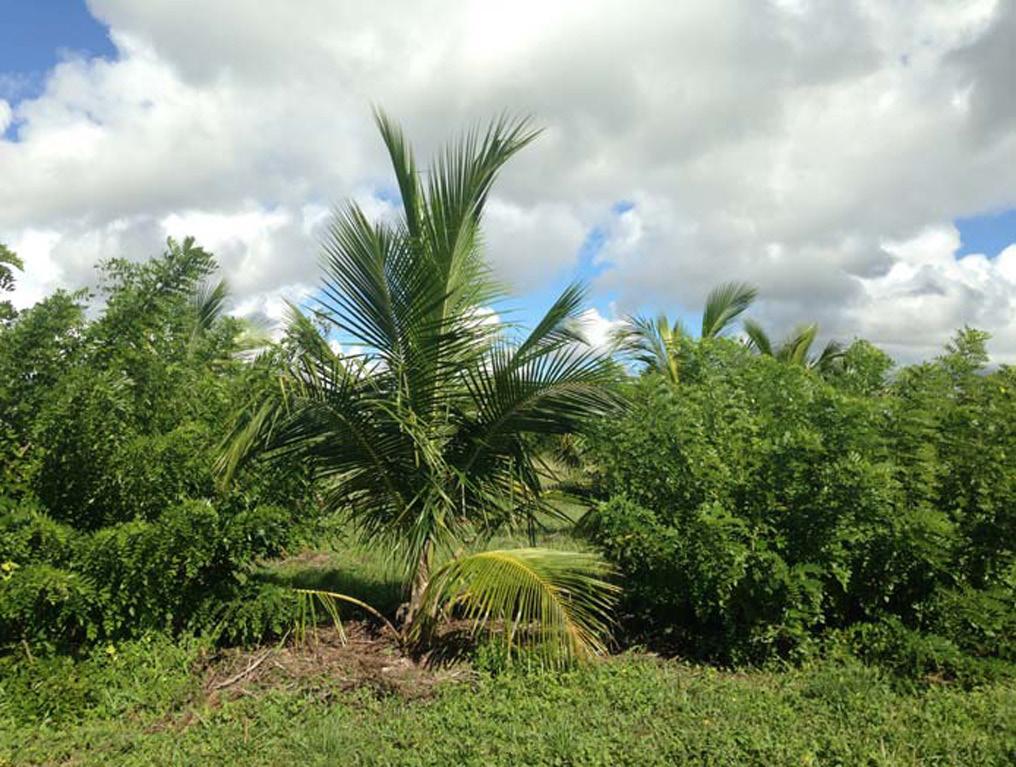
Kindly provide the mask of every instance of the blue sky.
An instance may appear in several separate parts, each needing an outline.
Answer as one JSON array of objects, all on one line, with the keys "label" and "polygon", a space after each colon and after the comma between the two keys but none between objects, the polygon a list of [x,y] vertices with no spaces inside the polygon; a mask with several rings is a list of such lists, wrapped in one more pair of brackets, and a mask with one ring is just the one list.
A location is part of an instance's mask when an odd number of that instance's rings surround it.
[{"label": "blue sky", "polygon": [[[711,285],[744,278],[762,285],[762,318],[778,333],[800,320],[817,319],[839,338],[861,333],[912,357],[932,353],[947,330],[968,321],[1004,329],[1014,283],[979,278],[974,264],[958,272],[932,257],[914,256],[914,247],[994,258],[1016,241],[1016,207],[1003,179],[1016,129],[1005,111],[1012,74],[994,71],[1013,23],[988,0],[940,13],[908,8],[887,27],[846,1],[831,11],[840,21],[791,13],[777,32],[741,41],[740,34],[774,20],[752,0],[731,0],[722,14],[709,0],[683,18],[668,1],[636,0],[638,14],[603,5],[591,17],[603,52],[582,49],[587,65],[574,68],[574,27],[568,12],[547,18],[537,2],[499,11],[481,0],[452,3],[446,11],[463,22],[461,51],[437,37],[362,34],[362,30],[427,29],[442,14],[423,13],[414,2],[356,9],[265,0],[239,16],[230,0],[183,0],[161,5],[103,0],[102,12],[126,42],[120,53],[82,0],[0,0],[0,98],[14,109],[12,122],[0,104],[8,174],[28,177],[23,195],[0,202],[0,236],[36,262],[34,294],[87,278],[96,253],[114,246],[147,253],[171,219],[182,237],[194,221],[219,241],[220,260],[231,274],[267,262],[262,274],[239,284],[251,302],[311,277],[307,256],[278,268],[254,252],[258,235],[242,232],[288,217],[288,229],[261,249],[294,244],[307,203],[362,194],[383,175],[342,158],[375,151],[369,131],[342,133],[369,120],[366,100],[377,98],[410,128],[410,135],[438,136],[499,107],[535,114],[550,130],[496,191],[505,203],[500,221],[488,221],[488,240],[512,278],[529,286],[510,318],[529,325],[570,280],[591,282],[590,304],[606,319],[616,311],[668,311],[694,328],[698,305]],[[410,60],[409,73],[449,60],[464,68],[433,80],[391,79],[382,64]],[[41,108],[18,113],[18,103],[37,98],[61,60],[78,67]],[[957,123],[943,106],[971,82],[978,82],[967,123]],[[272,81],[276,71],[295,84],[316,83],[308,97]],[[942,211],[970,212],[987,199],[996,203],[979,214],[942,219]],[[917,243],[889,256],[879,253],[880,241]],[[116,64],[90,79],[88,62],[96,56]],[[757,47],[784,34],[801,35],[794,46]],[[909,266],[880,283],[888,258]],[[764,182],[771,173],[782,200],[778,210]],[[652,75],[625,67],[645,56]],[[816,32],[844,33],[839,49]],[[174,176],[182,164],[195,175],[192,185]],[[332,71],[320,71],[320,62],[347,55]],[[59,172],[38,165],[55,152]],[[900,88],[888,99],[865,88]],[[926,296],[925,310],[908,305],[911,296]],[[161,108],[151,109],[134,100],[140,92]],[[768,112],[777,103],[795,104],[796,111]],[[871,59],[871,45],[887,45],[882,58]],[[791,164],[777,173],[768,166],[780,157]],[[782,123],[789,113],[809,116],[798,124]],[[1009,354],[1016,360],[1016,335],[1009,333]],[[557,155],[537,152],[557,140]],[[796,154],[780,149],[789,134]],[[204,125],[187,117],[207,110]],[[925,318],[936,319],[934,330],[920,328]],[[691,47],[672,44],[684,34]]]},{"label": "blue sky", "polygon": [[996,256],[1005,248],[1016,241],[1016,208],[1004,211],[965,218],[959,218],[955,222],[961,234],[962,245],[957,255],[961,256],[973,253],[981,253],[992,257]]},{"label": "blue sky", "polygon": [[37,95],[44,81],[45,73],[68,55],[114,57],[115,52],[106,28],[92,17],[82,0],[0,0],[0,84],[0,97],[14,103],[23,98]]}]

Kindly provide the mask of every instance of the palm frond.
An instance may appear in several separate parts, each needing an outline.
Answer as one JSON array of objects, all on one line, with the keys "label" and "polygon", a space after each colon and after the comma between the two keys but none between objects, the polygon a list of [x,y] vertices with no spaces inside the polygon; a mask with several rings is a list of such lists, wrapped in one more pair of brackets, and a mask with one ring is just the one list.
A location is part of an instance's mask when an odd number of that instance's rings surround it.
[{"label": "palm frond", "polygon": [[718,337],[728,330],[732,323],[749,308],[759,293],[755,287],[743,282],[727,282],[713,289],[708,295],[702,317],[701,338],[708,338]]},{"label": "palm frond", "polygon": [[619,351],[628,355],[648,369],[660,373],[676,384],[679,377],[679,348],[682,337],[687,334],[679,319],[671,323],[665,314],[661,313],[654,318],[643,315],[631,315],[626,318],[620,328],[614,333],[614,341]]},{"label": "palm frond", "polygon": [[214,283],[206,282],[198,286],[191,296],[190,301],[195,313],[196,332],[200,333],[208,331],[216,320],[221,316],[229,296],[229,288],[225,278]]},{"label": "palm frond", "polygon": [[[334,213],[322,243],[324,277],[320,300],[322,310],[319,314],[353,342],[375,350],[391,365],[397,365],[404,355],[404,332],[411,309],[425,299],[417,284],[406,285],[404,291],[398,291],[402,277],[412,270],[412,258],[403,239],[395,232],[384,226],[372,223],[354,202]],[[430,301],[440,300],[431,290]]]},{"label": "palm frond", "polygon": [[427,237],[434,268],[441,274],[451,293],[485,271],[476,249],[479,223],[487,197],[500,169],[513,156],[536,138],[538,131],[531,129],[528,118],[517,119],[502,115],[482,133],[475,129],[467,133],[440,153],[429,175],[427,189]]},{"label": "palm frond", "polygon": [[346,642],[345,630],[341,618],[341,605],[349,605],[366,613],[377,621],[395,636],[400,637],[399,633],[387,618],[372,606],[361,600],[346,594],[321,589],[294,589],[298,602],[297,622],[295,627],[297,640],[301,640],[308,635],[308,628],[316,627],[319,623],[316,606],[320,606],[331,621],[339,634],[341,641]]},{"label": "palm frond", "polygon": [[835,340],[830,340],[823,348],[820,354],[809,360],[808,367],[817,370],[821,373],[828,373],[841,363],[846,352],[844,346],[839,342]]},{"label": "palm frond", "polygon": [[525,437],[567,434],[579,431],[588,419],[611,412],[621,405],[611,386],[617,374],[607,357],[577,340],[569,329],[581,303],[581,290],[567,289],[528,338],[515,347],[504,343],[492,345],[479,365],[464,371],[464,382],[470,396],[470,417],[464,420],[456,442],[449,452],[450,465],[455,467],[460,482],[459,508],[472,507],[483,519],[493,508],[503,508],[508,519],[530,518],[540,509],[541,477]]},{"label": "palm frond", "polygon": [[406,140],[400,127],[390,119],[388,115],[379,109],[375,109],[374,114],[376,124],[388,151],[390,160],[399,188],[407,230],[411,238],[419,238],[421,234],[421,221],[424,214],[419,174],[412,149]]},{"label": "palm frond", "polygon": [[392,507],[401,505],[405,500],[404,467],[412,458],[397,425],[377,419],[378,395],[370,371],[361,366],[349,366],[323,343],[305,348],[275,384],[260,392],[234,423],[216,468],[227,482],[240,466],[255,456],[268,460],[295,456],[308,464],[325,485],[327,505],[334,511],[355,500],[361,493],[373,491],[375,504],[383,509],[382,495]]},{"label": "palm frond", "polygon": [[551,347],[558,348],[571,344],[586,344],[586,340],[578,328],[578,319],[586,294],[586,287],[580,283],[573,283],[566,287],[530,333],[517,347],[516,357],[521,360],[527,358],[531,352],[545,351]]},{"label": "palm frond", "polygon": [[776,352],[776,356],[783,361],[798,365],[805,366],[808,360],[810,349],[817,335],[819,329],[817,323],[810,323],[796,328],[787,339],[783,341]]},{"label": "palm frond", "polygon": [[[425,591],[421,615],[432,618],[442,612],[461,616],[470,622],[473,633],[499,629],[509,653],[520,647],[530,647],[549,665],[560,666],[605,652],[610,626],[610,614],[619,592],[618,587],[606,580],[611,571],[599,557],[590,554],[543,549],[490,550],[453,559],[435,573]],[[416,629],[426,631],[426,623]]]},{"label": "palm frond", "polygon": [[751,319],[745,319],[743,323],[743,328],[747,338],[746,345],[751,349],[759,354],[766,356],[774,356],[774,351],[772,342],[769,336],[762,326],[757,322]]}]

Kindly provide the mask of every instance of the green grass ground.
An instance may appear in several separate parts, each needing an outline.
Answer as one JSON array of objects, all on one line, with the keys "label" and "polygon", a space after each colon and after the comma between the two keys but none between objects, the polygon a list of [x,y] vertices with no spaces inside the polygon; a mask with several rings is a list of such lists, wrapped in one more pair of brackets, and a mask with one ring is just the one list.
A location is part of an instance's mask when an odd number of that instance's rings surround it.
[{"label": "green grass ground", "polygon": [[[156,765],[668,765],[1010,765],[1016,763],[1016,689],[1000,686],[965,692],[943,686],[909,694],[896,690],[875,671],[855,664],[826,662],[810,668],[778,673],[729,673],[644,657],[621,656],[583,670],[561,674],[513,674],[444,682],[428,699],[411,700],[366,689],[343,693],[324,679],[305,678],[300,684],[270,687],[215,704],[198,695],[199,681],[186,671],[185,650],[151,645],[137,659],[107,658],[98,663],[95,680],[106,679],[105,689],[94,698],[59,712],[47,722],[18,720],[10,699],[0,706],[0,764]],[[114,673],[134,667],[134,675]]]},{"label": "green grass ground", "polygon": [[[228,694],[209,694],[209,673],[225,678],[263,651],[233,657],[233,667],[213,659],[199,641],[156,638],[96,649],[90,658],[0,659],[0,767],[8,765],[664,765],[1016,765],[1016,686],[998,683],[968,692],[945,684],[905,691],[879,672],[851,660],[827,661],[785,672],[727,672],[629,653],[570,673],[470,673],[451,679],[431,678],[413,694],[383,681],[400,659],[384,648],[374,650],[368,675],[358,666],[356,684],[344,677],[343,649],[331,652],[338,664],[317,666],[313,657],[300,658],[262,683],[229,687]],[[398,578],[377,554],[346,541],[331,551],[308,554],[268,567],[262,576],[280,583],[352,593],[390,612],[400,601]],[[541,536],[541,545],[575,546],[564,526]],[[519,545],[506,537],[494,546]],[[407,677],[411,688],[421,671]]]}]

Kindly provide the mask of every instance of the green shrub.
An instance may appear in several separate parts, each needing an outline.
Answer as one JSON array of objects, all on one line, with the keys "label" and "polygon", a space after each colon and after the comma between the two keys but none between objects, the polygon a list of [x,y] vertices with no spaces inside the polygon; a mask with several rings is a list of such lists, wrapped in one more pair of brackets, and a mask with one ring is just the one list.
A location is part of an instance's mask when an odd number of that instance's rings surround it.
[{"label": "green shrub", "polygon": [[8,504],[0,497],[0,562],[13,562],[20,565],[43,562],[56,566],[66,565],[72,557],[80,537],[74,529],[53,520],[30,502],[12,503]]},{"label": "green shrub", "polygon": [[172,641],[154,634],[129,642],[100,645],[82,659],[60,654],[34,656],[14,655],[0,658],[0,720],[36,726],[42,723],[61,725],[96,717],[115,718],[128,713],[160,715],[186,700],[198,687],[199,681],[193,674],[194,666],[205,650],[205,644],[192,638],[182,637]]},{"label": "green shrub", "polygon": [[627,624],[632,630],[690,654],[728,661],[753,661],[808,650],[809,643],[826,631],[894,616],[905,625],[947,641],[960,653],[985,658],[1011,658],[1016,611],[1014,555],[1016,404],[1013,370],[981,371],[983,338],[965,330],[940,360],[903,370],[894,382],[886,382],[886,358],[867,344],[854,345],[827,380],[813,370],[754,355],[735,342],[716,338],[686,345],[678,383],[650,374],[628,385],[630,408],[621,418],[597,425],[587,440],[597,502],[585,523],[589,533],[621,571],[627,595]]},{"label": "green shrub", "polygon": [[268,638],[281,637],[294,630],[300,619],[300,609],[297,593],[291,588],[257,580],[252,580],[231,593],[225,601],[208,604],[209,612],[202,617],[203,625],[212,626],[211,634],[218,640],[228,644],[244,644]]},{"label": "green shrub", "polygon": [[85,547],[79,565],[82,576],[95,588],[102,610],[102,631],[105,636],[132,635],[154,629],[180,629],[184,624],[188,613],[206,595],[218,562],[217,557],[220,544],[218,515],[208,503],[189,502],[169,509],[153,522],[136,521],[105,528],[95,533]]},{"label": "green shrub", "polygon": [[41,502],[54,517],[79,529],[90,529],[133,518],[133,509],[124,506],[119,488],[122,476],[116,470],[116,457],[134,434],[131,421],[130,382],[120,371],[99,371],[82,369],[69,372],[56,388],[40,413],[34,426],[34,438],[45,447],[35,489]]},{"label": "green shrub", "polygon": [[969,686],[1016,678],[1016,665],[999,658],[990,657],[984,658],[972,655],[945,637],[908,628],[896,617],[888,616],[876,623],[859,623],[833,635],[833,641],[846,646],[850,652],[867,663],[879,666],[906,680],[954,681]]},{"label": "green shrub", "polygon": [[36,563],[16,567],[0,576],[0,645],[21,641],[49,643],[67,647],[96,636],[93,617],[96,601],[94,589],[81,574],[49,565]]},{"label": "green shrub", "polygon": [[1003,587],[981,590],[969,588],[958,589],[941,589],[928,604],[924,623],[931,632],[948,638],[966,652],[979,657],[996,657],[1016,664],[1016,597],[1012,588]]},{"label": "green shrub", "polygon": [[0,563],[5,563],[0,584],[0,644],[24,640],[70,647],[92,639],[134,637],[153,631],[210,630],[220,625],[220,636],[231,641],[247,641],[282,632],[292,624],[293,604],[283,605],[279,595],[250,597],[258,591],[246,586],[249,568],[258,558],[280,554],[293,532],[290,515],[278,507],[260,507],[224,518],[206,501],[188,501],[171,507],[152,521],[134,520],[81,535],[24,505],[0,516]]},{"label": "green shrub", "polygon": [[171,241],[164,256],[141,263],[116,259],[102,265],[100,275],[106,306],[94,317],[85,312],[88,294],[58,294],[0,325],[0,557],[4,582],[0,596],[0,643],[23,640],[73,646],[88,639],[134,637],[151,630],[179,631],[193,627],[211,628],[225,604],[236,598],[257,558],[278,555],[313,514],[308,468],[300,465],[247,466],[228,489],[215,485],[214,464],[231,417],[253,392],[273,379],[285,353],[278,347],[247,364],[239,359],[245,325],[221,312],[221,301],[202,306],[202,284],[216,268],[212,256],[189,240],[179,244]]},{"label": "green shrub", "polygon": [[252,561],[258,558],[279,556],[300,532],[291,512],[277,506],[259,506],[252,509],[242,511],[225,520],[223,526],[223,545],[226,553],[231,560],[238,564]]}]

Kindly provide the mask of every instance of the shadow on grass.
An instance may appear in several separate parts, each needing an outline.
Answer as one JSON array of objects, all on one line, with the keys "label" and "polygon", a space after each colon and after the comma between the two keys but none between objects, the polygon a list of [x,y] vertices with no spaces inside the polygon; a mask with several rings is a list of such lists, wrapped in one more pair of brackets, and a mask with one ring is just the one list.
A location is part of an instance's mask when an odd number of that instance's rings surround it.
[{"label": "shadow on grass", "polygon": [[[399,607],[405,600],[403,581],[392,564],[377,547],[371,547],[350,538],[339,545],[322,550],[308,550],[289,558],[266,563],[257,573],[256,578],[264,582],[287,588],[336,592],[365,602],[390,619],[394,618]],[[561,549],[584,549],[588,545],[574,535],[574,520],[584,509],[574,506],[561,508],[565,517],[541,515],[535,545]],[[532,544],[524,532],[513,531],[465,544],[459,554],[488,549],[525,547]],[[437,568],[452,555],[452,551],[439,551],[433,564]],[[367,618],[363,611],[347,605],[346,610]]]},{"label": "shadow on grass", "polygon": [[[373,563],[361,563],[338,561],[345,557],[323,553],[308,553],[295,558],[273,563],[259,573],[258,577],[266,582],[289,588],[318,590],[335,592],[356,598],[370,605],[389,618],[393,616],[403,600],[402,585],[400,579]],[[353,607],[348,607],[353,613],[362,612]]]}]

